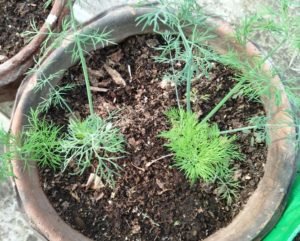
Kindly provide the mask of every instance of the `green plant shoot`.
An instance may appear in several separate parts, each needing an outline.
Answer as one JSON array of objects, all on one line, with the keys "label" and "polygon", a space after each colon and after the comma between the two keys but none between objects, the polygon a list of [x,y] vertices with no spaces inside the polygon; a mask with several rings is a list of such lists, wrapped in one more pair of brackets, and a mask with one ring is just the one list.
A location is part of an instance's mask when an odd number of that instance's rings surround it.
[{"label": "green plant shoot", "polygon": [[199,123],[195,114],[181,110],[172,109],[166,114],[171,124],[171,129],[163,132],[159,135],[165,138],[169,141],[166,145],[175,155],[175,166],[184,172],[187,178],[193,183],[198,179],[201,179],[207,182],[212,182],[217,174],[221,178],[223,174],[228,172],[232,159],[240,159],[243,157],[239,152],[237,147],[234,143],[235,137],[233,136],[229,138],[225,136],[221,136],[218,127],[214,124],[210,125],[207,123]]},{"label": "green plant shoot", "polygon": [[82,174],[88,167],[94,166],[95,172],[98,175],[110,186],[114,186],[114,176],[118,175],[118,171],[122,168],[115,162],[119,157],[114,156],[124,152],[123,146],[124,142],[124,139],[117,128],[113,126],[112,122],[103,119],[96,115],[89,115],[84,121],[72,120],[70,122],[68,132],[61,144],[61,152],[64,153],[64,170],[71,163],[75,164],[78,170],[77,173]]}]

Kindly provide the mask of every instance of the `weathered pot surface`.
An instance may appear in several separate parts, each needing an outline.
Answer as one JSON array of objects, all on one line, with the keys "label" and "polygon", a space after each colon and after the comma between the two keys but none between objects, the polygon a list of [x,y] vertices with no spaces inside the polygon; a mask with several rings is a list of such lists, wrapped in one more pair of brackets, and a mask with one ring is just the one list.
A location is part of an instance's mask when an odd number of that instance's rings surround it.
[{"label": "weathered pot surface", "polygon": [[[273,131],[270,137],[272,141],[269,147],[265,169],[265,173],[257,188],[243,209],[228,226],[219,230],[204,240],[206,241],[241,241],[260,240],[274,225],[283,211],[294,175],[295,165],[295,150],[293,146],[293,140],[286,136],[295,136],[295,128],[284,127]],[[91,240],[74,230],[60,218],[46,197],[41,187],[37,169],[35,165],[28,171],[23,172],[23,162],[16,159],[13,163],[14,172],[17,177],[15,185],[25,212],[35,228],[48,239],[52,241],[86,241]],[[152,10],[147,6],[136,8],[124,5],[104,12],[88,24],[81,31],[85,31],[90,28],[109,29],[113,30],[112,37],[115,42],[119,42],[130,36],[152,31],[149,29],[143,32],[136,26],[135,17]],[[31,90],[39,77],[34,75],[24,81],[18,93],[11,123],[11,130],[14,134],[19,133],[26,122],[26,115],[31,107],[35,107],[41,96],[47,95],[47,89],[42,92],[35,93]],[[249,42],[245,48],[238,45],[232,37],[233,31],[227,24],[221,21],[211,20],[216,27],[214,31],[218,37],[209,44],[220,53],[224,53],[230,48],[235,48],[242,54],[246,53],[249,58],[259,55],[257,48]],[[70,51],[65,51],[72,49],[73,44],[71,40],[65,41],[63,45],[50,54],[41,67],[46,75],[61,70],[66,70],[72,65]],[[271,99],[263,99],[265,110],[269,112],[276,113],[271,121],[292,121],[283,111],[291,108],[286,95],[282,91],[282,101],[280,106],[275,106]],[[277,75],[272,81],[273,85],[277,88],[284,89]],[[267,62],[264,67],[264,71],[269,72],[270,66]],[[57,84],[60,79],[53,79],[53,84]]]},{"label": "weathered pot surface", "polygon": [[13,100],[15,98],[16,92],[26,71],[32,66],[33,62],[33,57],[37,52],[39,50],[40,46],[47,36],[44,33],[48,32],[48,28],[53,29],[57,27],[61,19],[66,2],[66,0],[55,0],[51,10],[45,22],[41,28],[39,34],[37,35],[25,46],[15,55],[0,65],[0,102]]}]

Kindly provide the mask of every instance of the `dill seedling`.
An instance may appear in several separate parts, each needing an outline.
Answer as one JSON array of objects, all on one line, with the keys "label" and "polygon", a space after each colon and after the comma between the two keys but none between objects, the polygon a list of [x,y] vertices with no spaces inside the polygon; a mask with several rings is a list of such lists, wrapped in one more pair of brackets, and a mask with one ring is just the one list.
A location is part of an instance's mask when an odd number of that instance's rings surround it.
[{"label": "dill seedling", "polygon": [[[69,0],[66,5],[70,10],[70,15],[62,21],[61,31],[58,33],[50,30],[46,33],[47,37],[43,44],[42,53],[46,56],[49,50],[58,48],[64,40],[72,39],[74,43],[73,47],[70,51],[72,63],[79,62],[82,68],[88,100],[90,115],[84,120],[79,120],[74,114],[64,97],[67,92],[71,90],[74,86],[73,84],[67,84],[63,86],[57,86],[51,83],[63,75],[62,70],[56,73],[46,74],[42,72],[44,68],[40,68],[43,58],[41,57],[34,68],[29,72],[31,74],[36,73],[39,78],[34,90],[42,92],[44,88],[50,89],[46,98],[42,98],[37,110],[38,112],[43,113],[47,111],[52,106],[56,106],[67,109],[72,115],[68,128],[68,133],[58,141],[58,147],[52,151],[60,153],[60,162],[63,162],[63,169],[65,169],[71,161],[75,162],[79,170],[76,174],[81,174],[88,168],[93,166],[94,160],[97,160],[96,173],[102,177],[106,183],[112,186],[114,182],[113,177],[120,168],[114,161],[119,158],[112,155],[124,152],[123,145],[124,140],[118,129],[112,126],[111,119],[105,120],[95,115],[94,110],[87,65],[85,57],[87,51],[92,46],[95,50],[99,45],[104,46],[111,44],[115,44],[109,39],[110,32],[105,29],[90,30],[86,32],[81,31],[81,26],[76,22],[73,11],[72,4],[73,1]],[[24,35],[31,39],[40,32],[33,21],[31,31],[27,31]],[[33,122],[29,124],[29,130],[34,129],[38,123]],[[41,125],[46,129],[46,123],[42,122]],[[52,126],[47,127],[52,128]]]},{"label": "dill seedling", "polygon": [[[12,136],[11,134],[6,131],[1,127],[0,130],[0,149],[1,147],[0,154],[0,181],[6,180],[9,177],[13,176],[12,168],[11,165],[11,161],[15,154],[15,152],[10,148],[14,147],[15,140]],[[3,150],[4,147],[7,150]]]},{"label": "dill seedling", "polygon": [[[206,44],[213,36],[206,22],[206,17],[195,0],[182,1],[168,0],[159,0],[157,5],[153,4],[153,11],[142,16],[137,19],[137,24],[143,24],[144,28],[152,26],[155,33],[160,34],[165,41],[164,45],[157,48],[162,53],[154,59],[160,63],[170,63],[171,71],[167,74],[169,79],[174,81],[177,100],[179,111],[171,110],[167,115],[172,124],[171,129],[159,135],[169,140],[167,146],[175,155],[176,166],[180,168],[192,182],[199,178],[209,182],[215,173],[218,177],[214,179],[219,185],[218,192],[220,196],[227,199],[227,204],[232,203],[232,199],[236,194],[238,183],[231,178],[232,172],[229,167],[228,160],[242,158],[238,152],[232,139],[225,136],[236,132],[254,130],[257,139],[268,140],[268,133],[273,128],[294,127],[294,123],[276,123],[268,124],[267,120],[271,118],[274,113],[268,112],[268,116],[264,118],[254,118],[248,126],[230,130],[219,131],[216,124],[207,124],[210,120],[225,103],[234,96],[243,95],[254,101],[261,102],[261,97],[272,99],[276,105],[280,106],[283,90],[287,94],[290,100],[295,106],[300,107],[300,100],[297,94],[298,87],[294,79],[286,80],[285,89],[272,86],[271,79],[280,72],[273,70],[272,74],[262,71],[264,64],[285,45],[292,46],[299,52],[299,36],[300,31],[299,16],[290,13],[295,1],[289,0],[279,0],[279,12],[267,7],[263,12],[247,17],[237,29],[236,39],[241,44],[246,44],[249,38],[260,32],[266,31],[278,36],[277,45],[267,52],[265,57],[251,59],[233,50],[221,56],[212,51]],[[200,122],[191,114],[185,113],[180,106],[177,85],[186,83],[186,100],[187,112],[191,112],[191,83],[192,79],[202,71],[205,75],[211,66],[211,61],[218,62],[237,70],[236,83],[226,95]],[[220,166],[215,158],[220,153],[226,153],[225,164]],[[228,145],[218,146],[210,145],[207,140],[216,140],[210,144],[218,143],[218,138],[220,142],[226,140]],[[182,70],[174,70],[175,63],[183,64]],[[190,160],[199,160],[201,164],[197,165]],[[287,111],[287,116],[295,116]],[[221,169],[224,175],[220,174]],[[201,156],[197,155],[201,152]]]},{"label": "dill seedling", "polygon": [[165,144],[175,155],[175,166],[184,172],[187,178],[193,183],[198,179],[202,179],[206,182],[212,182],[217,174],[219,179],[222,179],[224,173],[228,173],[231,161],[234,159],[241,159],[242,155],[238,152],[238,148],[234,145],[235,135],[229,138],[225,136],[221,136],[220,132],[216,124],[199,123],[195,114],[181,110],[171,109],[166,114],[171,124],[171,129],[167,131],[162,132],[159,136],[167,139],[169,143]]},{"label": "dill seedling", "polygon": [[117,171],[121,169],[119,165],[115,161],[119,158],[113,155],[124,152],[123,146],[124,140],[118,129],[113,126],[109,119],[105,120],[96,115],[89,115],[84,121],[72,120],[70,122],[66,136],[61,143],[61,151],[64,155],[65,159],[64,164],[64,170],[72,161],[79,170],[77,173],[81,174],[88,168],[93,165],[94,161],[96,161],[95,173],[98,175],[110,186],[114,186],[114,175],[118,175]]},{"label": "dill seedling", "polygon": [[41,118],[38,110],[31,110],[30,115],[28,118],[29,123],[24,129],[22,133],[22,142],[20,146],[20,156],[27,167],[30,161],[36,161],[40,166],[45,167],[49,167],[55,170],[61,166],[62,161],[61,156],[59,152],[60,144],[60,138],[59,134],[61,129],[53,124],[46,121],[45,118]]},{"label": "dill seedling", "polygon": [[217,174],[216,173],[215,181],[218,185],[218,187],[216,189],[217,195],[219,195],[222,199],[226,200],[228,206],[230,206],[233,202],[233,201],[238,195],[238,191],[237,191],[240,186],[239,181],[234,179],[234,171],[236,171],[232,168],[229,168],[221,171],[223,171],[223,173],[221,177]]},{"label": "dill seedling", "polygon": [[[173,66],[177,63],[183,64],[182,70],[173,71],[172,74],[176,76],[176,84],[186,83],[186,105],[187,111],[191,111],[191,83],[193,78],[199,75],[199,68],[205,74],[206,74],[211,65],[211,61],[215,60],[215,56],[206,43],[206,42],[214,37],[209,30],[206,20],[207,17],[204,15],[202,10],[195,0],[181,0],[177,1],[167,0],[159,0],[157,6],[153,5],[153,11],[137,18],[137,24],[142,24],[144,29],[149,26],[153,26],[153,31],[156,33],[161,35],[166,42],[166,44],[159,47],[156,49],[161,51],[161,55],[155,58],[156,62],[161,63],[168,63]],[[160,25],[162,23],[166,26],[168,30],[161,30]],[[208,31],[198,31],[199,28],[206,28]],[[186,33],[187,29],[190,33],[189,37],[187,37]]]}]

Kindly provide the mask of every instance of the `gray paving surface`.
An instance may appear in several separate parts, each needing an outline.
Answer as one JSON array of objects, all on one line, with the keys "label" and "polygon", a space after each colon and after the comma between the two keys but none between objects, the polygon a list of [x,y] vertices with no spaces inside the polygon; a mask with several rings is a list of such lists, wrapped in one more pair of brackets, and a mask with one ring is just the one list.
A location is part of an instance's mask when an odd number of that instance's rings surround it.
[{"label": "gray paving surface", "polygon": [[[0,183],[0,241],[41,241],[45,240],[33,231],[20,210],[16,200],[16,196],[9,182]],[[225,1],[215,0],[199,0],[204,7],[213,14],[220,16],[231,23],[235,23],[246,14],[253,11],[255,7],[262,3],[273,2],[270,0],[229,0]],[[275,62],[281,66],[289,66],[289,76],[300,76],[300,58],[289,52],[285,49],[282,49],[283,54],[275,58]],[[4,115],[0,113],[0,125],[8,126],[5,115],[9,116],[11,107],[11,103],[0,104],[0,112],[6,113]],[[265,49],[274,44],[267,36],[261,35],[263,36],[257,36],[253,40]],[[96,9],[94,8],[88,7],[88,12],[83,9],[85,5],[83,5],[77,9],[77,17],[89,17],[90,13],[90,9]],[[102,2],[97,6],[103,7],[107,6],[107,4],[124,2],[126,0],[99,0]],[[85,0],[91,4],[95,4],[96,0]]]}]

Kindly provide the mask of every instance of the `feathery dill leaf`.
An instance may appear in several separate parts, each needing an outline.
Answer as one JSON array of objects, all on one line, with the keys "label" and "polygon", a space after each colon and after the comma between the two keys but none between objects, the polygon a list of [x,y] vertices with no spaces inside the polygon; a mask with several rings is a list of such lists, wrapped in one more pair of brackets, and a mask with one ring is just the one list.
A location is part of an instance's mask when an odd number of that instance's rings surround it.
[{"label": "feathery dill leaf", "polygon": [[175,155],[175,163],[174,165],[184,172],[187,178],[193,183],[198,179],[202,179],[207,182],[210,182],[214,180],[216,173],[222,176],[224,172],[226,174],[232,159],[241,159],[242,155],[238,151],[238,147],[234,144],[235,136],[229,138],[225,136],[221,136],[217,124],[199,123],[195,114],[181,110],[171,109],[166,114],[171,124],[171,129],[163,132],[158,135],[168,140],[168,143],[164,145],[169,148]]},{"label": "feathery dill leaf", "polygon": [[45,167],[50,167],[55,170],[61,165],[62,161],[61,156],[59,152],[60,144],[60,128],[56,126],[52,123],[47,122],[44,117],[41,119],[39,110],[35,110],[31,109],[30,114],[28,118],[29,123],[24,129],[22,133],[22,143],[20,153],[22,159],[25,163],[25,166],[28,166],[30,161],[36,161],[40,166]]},{"label": "feathery dill leaf", "polygon": [[95,173],[101,177],[109,186],[114,186],[114,176],[119,174],[117,173],[121,168],[115,161],[121,157],[113,156],[118,153],[124,153],[124,139],[119,130],[113,126],[112,122],[108,119],[105,120],[94,114],[95,115],[90,115],[83,121],[71,119],[68,128],[68,132],[65,137],[61,142],[61,153],[65,156],[64,169],[73,161],[79,170],[75,174],[82,174],[87,168],[91,167],[94,161],[96,161],[96,169]]}]

